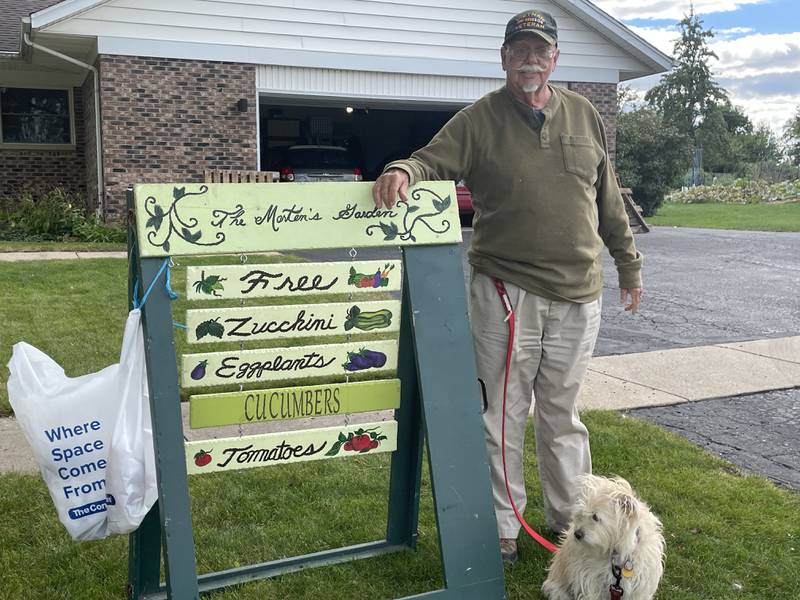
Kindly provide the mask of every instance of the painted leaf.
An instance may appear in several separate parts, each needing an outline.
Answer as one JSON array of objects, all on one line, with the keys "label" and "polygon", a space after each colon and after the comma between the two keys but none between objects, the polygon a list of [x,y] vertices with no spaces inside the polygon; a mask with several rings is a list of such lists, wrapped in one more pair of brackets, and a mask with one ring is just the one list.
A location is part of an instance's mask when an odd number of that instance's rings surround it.
[{"label": "painted leaf", "polygon": [[179,188],[175,187],[173,190],[173,196],[175,200],[178,200],[184,196],[185,196],[185,187]]},{"label": "painted leaf", "polygon": [[163,216],[159,217],[160,216],[152,216],[147,220],[146,224],[146,228],[154,227],[155,231],[159,231],[163,221]]},{"label": "painted leaf", "polygon": [[159,230],[162,224],[164,216],[164,212],[161,206],[156,203],[153,208],[153,215],[147,220],[146,224],[146,228],[153,227],[157,231]]},{"label": "painted leaf", "polygon": [[335,456],[338,454],[341,447],[344,442],[340,440],[333,444],[333,445],[330,450],[326,452],[325,456]]},{"label": "painted leaf", "polygon": [[380,221],[379,225],[381,229],[384,234],[384,240],[388,241],[394,239],[398,236],[399,232],[397,225],[393,223],[386,224]]},{"label": "painted leaf", "polygon": [[408,213],[412,213],[417,211],[420,207],[416,205],[413,205],[408,207]]},{"label": "painted leaf", "polygon": [[224,334],[224,326],[216,320],[207,320],[198,325],[195,330],[196,336],[198,340],[208,335],[221,339]]},{"label": "painted leaf", "polygon": [[451,203],[451,199],[449,195],[442,200],[435,198],[432,201],[434,207],[439,214],[444,211],[449,207]]},{"label": "painted leaf", "polygon": [[162,245],[163,250],[168,253],[170,250],[170,245],[168,239],[167,241],[166,239]]}]

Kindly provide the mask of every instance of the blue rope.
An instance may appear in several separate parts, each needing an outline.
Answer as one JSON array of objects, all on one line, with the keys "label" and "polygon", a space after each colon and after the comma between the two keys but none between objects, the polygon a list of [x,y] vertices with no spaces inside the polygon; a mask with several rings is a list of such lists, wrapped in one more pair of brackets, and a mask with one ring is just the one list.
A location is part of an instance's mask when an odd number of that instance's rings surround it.
[{"label": "blue rope", "polygon": [[[132,302],[134,309],[139,309],[144,305],[156,282],[166,268],[165,289],[170,299],[174,301],[180,296],[171,289],[171,280],[170,259],[168,256],[164,261],[161,267],[146,291],[140,302],[138,299],[138,280],[134,281],[133,298]],[[189,329],[186,325],[173,321],[173,325],[178,328]]]},{"label": "blue rope", "polygon": [[171,271],[168,266],[166,274],[166,279],[165,288],[167,293],[171,300],[176,300],[180,296],[171,289]]},{"label": "blue rope", "polygon": [[[134,292],[132,301],[134,309],[139,309],[145,304],[149,295],[153,289],[156,282],[164,271],[164,270],[168,268],[170,258],[168,256],[163,262],[161,267],[149,285],[140,302],[137,298],[138,296],[138,281],[135,282],[134,287]],[[174,294],[167,283],[168,292],[172,296]]]}]

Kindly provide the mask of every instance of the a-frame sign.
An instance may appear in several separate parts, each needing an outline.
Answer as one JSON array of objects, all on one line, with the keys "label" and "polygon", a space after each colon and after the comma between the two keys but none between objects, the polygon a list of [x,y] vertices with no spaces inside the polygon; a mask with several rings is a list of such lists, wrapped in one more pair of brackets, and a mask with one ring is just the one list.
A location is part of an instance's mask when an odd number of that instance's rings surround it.
[{"label": "a-frame sign", "polygon": [[[131,535],[129,556],[130,598],[191,600],[203,592],[305,569],[416,547],[423,443],[427,444],[430,474],[445,586],[414,598],[494,600],[506,597],[491,493],[472,343],[470,339],[455,192],[452,182],[423,182],[412,189],[408,200],[389,210],[374,210],[370,183],[302,184],[211,184],[141,185],[129,191],[131,282],[142,288],[164,276],[165,257],[200,254],[237,254],[313,248],[402,246],[402,260],[361,265],[337,263],[283,265],[281,282],[252,265],[206,267],[187,274],[190,299],[259,297],[303,293],[296,305],[187,310],[188,342],[198,344],[198,353],[183,356],[179,373],[170,300],[163,285],[156,285],[142,307],[159,498],[140,528]],[[386,539],[197,576],[187,477],[191,474],[381,451],[392,451]],[[335,392],[340,413],[396,407],[394,421],[249,437],[246,444],[215,440],[215,457],[208,454],[201,443],[183,442],[179,387],[219,386],[221,393],[191,395],[191,427],[241,423],[244,418],[291,418],[291,406],[285,413],[243,402],[240,383],[272,382],[288,372],[295,378],[308,374],[337,376],[339,382],[302,389],[324,403]],[[396,291],[402,273],[402,300],[315,305],[308,294],[320,291]],[[375,342],[297,346],[289,338],[300,330],[314,335],[352,330],[375,333]],[[284,348],[203,353],[203,341],[240,341],[244,335],[252,339],[287,338]],[[340,383],[348,371],[374,371],[376,379],[368,382]],[[160,582],[162,550],[166,582]]]}]

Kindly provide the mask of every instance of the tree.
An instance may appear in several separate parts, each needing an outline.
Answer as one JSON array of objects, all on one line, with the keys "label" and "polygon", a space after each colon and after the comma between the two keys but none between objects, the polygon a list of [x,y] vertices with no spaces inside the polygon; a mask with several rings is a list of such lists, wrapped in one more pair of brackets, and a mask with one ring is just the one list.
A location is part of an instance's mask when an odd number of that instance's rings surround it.
[{"label": "tree", "polygon": [[786,125],[783,139],[786,145],[786,151],[790,161],[795,165],[800,165],[800,106],[798,106],[796,114]]},{"label": "tree", "polygon": [[616,167],[624,186],[631,187],[635,199],[642,208],[645,216],[652,216],[663,201],[665,195],[672,189],[678,186],[691,161],[691,142],[688,135],[680,131],[673,124],[666,122],[652,107],[641,107],[633,111],[621,113],[618,117],[617,126],[617,152]]},{"label": "tree", "polygon": [[673,124],[678,130],[694,140],[696,131],[707,116],[717,107],[729,104],[727,94],[712,78],[709,60],[718,56],[707,46],[708,39],[715,37],[712,31],[703,29],[702,20],[692,11],[680,21],[681,37],[675,44],[673,52],[676,58],[677,65],[671,72],[661,78],[661,82],[648,91],[645,98],[650,105],[657,109],[666,122]]},{"label": "tree", "polygon": [[715,173],[730,173],[739,176],[747,176],[754,166],[759,163],[779,163],[782,159],[780,147],[774,135],[766,124],[755,127],[749,118],[740,108],[727,104],[715,107],[705,118],[695,133],[695,143],[703,148],[703,161],[705,170]]},{"label": "tree", "polygon": [[724,109],[716,107],[709,111],[697,128],[694,135],[695,144],[703,149],[703,170],[715,173],[730,173],[735,171],[739,163],[738,158],[735,154],[731,132],[729,131]]},{"label": "tree", "polygon": [[752,131],[735,137],[733,141],[737,148],[737,152],[745,163],[751,164],[758,163],[777,163],[781,162],[783,158],[779,142],[775,134],[767,124],[761,124]]}]

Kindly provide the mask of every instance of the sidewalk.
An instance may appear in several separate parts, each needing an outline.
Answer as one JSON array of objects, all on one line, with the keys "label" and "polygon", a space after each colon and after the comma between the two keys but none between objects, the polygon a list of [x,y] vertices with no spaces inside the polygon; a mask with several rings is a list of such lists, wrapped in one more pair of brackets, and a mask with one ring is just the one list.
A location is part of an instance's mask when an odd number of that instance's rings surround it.
[{"label": "sidewalk", "polygon": [[0,262],[38,261],[45,260],[63,260],[86,259],[111,258],[127,258],[127,253],[123,251],[100,251],[96,252],[70,251],[65,252],[0,252]]},{"label": "sidewalk", "polygon": [[[711,399],[721,402],[748,402],[741,396],[790,388],[800,388],[800,336],[784,338],[593,358],[579,402],[581,409],[623,410],[672,405]],[[35,472],[36,467],[27,442],[13,417],[0,419],[0,472],[16,471]],[[190,430],[188,426],[188,405],[183,403],[184,431],[190,440],[237,435],[237,428]],[[281,421],[256,425],[247,425],[242,431],[244,435],[260,432],[302,428],[304,423],[296,421]],[[342,417],[328,417],[325,422],[317,421],[313,426],[329,426],[341,421]],[[353,415],[350,422],[371,419],[371,414]]]},{"label": "sidewalk", "polygon": [[592,358],[579,402],[580,409],[608,409],[617,410],[678,404],[685,402],[737,396],[787,388],[800,387],[800,336],[678,349]]}]

